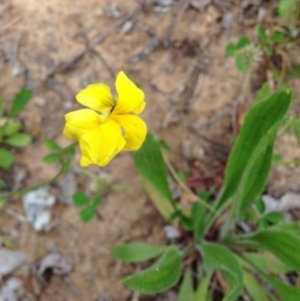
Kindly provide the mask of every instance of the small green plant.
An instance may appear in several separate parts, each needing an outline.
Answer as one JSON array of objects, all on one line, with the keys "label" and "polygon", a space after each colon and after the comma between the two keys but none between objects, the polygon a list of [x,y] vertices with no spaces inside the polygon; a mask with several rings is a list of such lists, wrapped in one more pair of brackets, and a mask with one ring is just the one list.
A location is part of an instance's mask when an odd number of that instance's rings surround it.
[{"label": "small green plant", "polygon": [[[284,223],[282,214],[277,212],[265,213],[265,208],[260,196],[267,182],[273,159],[273,149],[279,127],[284,123],[292,97],[291,92],[285,90],[263,97],[267,89],[264,87],[260,97],[246,116],[244,123],[232,149],[226,168],[223,186],[217,198],[213,203],[209,202],[207,193],[202,193],[191,203],[190,208],[185,208],[173,199],[168,182],[164,150],[154,136],[149,134],[140,150],[134,156],[135,164],[142,177],[146,190],[157,209],[166,220],[182,228],[185,234],[184,242],[174,243],[168,247],[141,243],[131,243],[118,246],[113,251],[114,257],[127,262],[138,262],[160,257],[153,265],[148,268],[126,277],[121,281],[132,289],[144,294],[156,294],[179,284],[179,300],[186,301],[211,300],[210,283],[217,275],[227,282],[227,290],[223,292],[222,301],[236,301],[244,290],[252,300],[278,300],[278,294],[282,300],[297,301],[300,293],[300,289],[281,281],[278,276],[291,271],[300,271],[300,256],[297,248],[300,244],[299,223]],[[236,223],[244,218],[254,204],[257,212],[251,216],[258,227],[249,233],[245,233],[236,227]],[[261,282],[262,278],[272,286],[274,291],[267,290]],[[216,231],[215,223],[221,223],[221,227]]]},{"label": "small green plant", "polygon": [[4,169],[9,169],[13,162],[14,158],[12,152],[12,148],[21,148],[26,146],[31,143],[32,137],[28,134],[22,132],[22,124],[18,121],[15,120],[15,118],[26,106],[31,99],[33,95],[32,91],[26,88],[22,88],[15,96],[12,106],[9,112],[5,114],[4,106],[4,102],[2,97],[0,97],[0,167]]},{"label": "small green plant", "polygon": [[82,208],[79,214],[80,218],[83,222],[87,222],[91,220],[96,214],[97,207],[101,204],[103,200],[101,196],[97,196],[92,200],[89,199],[83,192],[79,191],[77,191],[73,196],[73,203],[77,206],[81,208]]}]

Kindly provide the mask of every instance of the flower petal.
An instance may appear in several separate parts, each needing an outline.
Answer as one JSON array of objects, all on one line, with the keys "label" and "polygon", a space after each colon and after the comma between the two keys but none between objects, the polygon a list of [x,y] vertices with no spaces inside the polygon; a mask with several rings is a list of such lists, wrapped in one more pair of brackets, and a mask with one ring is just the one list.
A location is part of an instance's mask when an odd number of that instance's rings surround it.
[{"label": "flower petal", "polygon": [[70,139],[79,140],[82,135],[88,131],[98,127],[102,122],[100,116],[95,111],[88,109],[83,109],[75,111],[66,114],[65,116],[66,124],[63,133],[63,135]]},{"label": "flower petal", "polygon": [[136,86],[125,74],[123,71],[118,73],[116,80],[116,89],[118,93],[118,100],[115,109],[113,110],[113,114],[124,114],[132,112],[136,114],[140,114],[144,109],[146,104],[144,100],[145,96],[143,91]]},{"label": "flower petal", "polygon": [[120,125],[114,120],[109,119],[107,122],[101,125],[97,128],[84,134],[79,141],[82,157],[80,161],[80,166],[85,167],[91,164],[95,164],[100,166],[104,166],[108,164],[115,155],[122,151],[126,143],[124,138],[123,138]]},{"label": "flower petal", "polygon": [[116,104],[116,103],[111,94],[110,88],[106,84],[100,83],[96,84],[92,84],[88,86],[84,89],[79,92],[76,96],[76,100],[81,104],[90,108],[97,111],[100,111],[103,115],[108,116],[111,111],[112,111]]},{"label": "flower petal", "polygon": [[125,131],[124,139],[126,140],[126,144],[123,150],[124,151],[134,151],[140,148],[140,147],[144,141],[147,133],[147,127],[144,121],[139,117],[135,115],[126,114],[122,115],[111,115],[110,118],[113,119],[118,122]]}]

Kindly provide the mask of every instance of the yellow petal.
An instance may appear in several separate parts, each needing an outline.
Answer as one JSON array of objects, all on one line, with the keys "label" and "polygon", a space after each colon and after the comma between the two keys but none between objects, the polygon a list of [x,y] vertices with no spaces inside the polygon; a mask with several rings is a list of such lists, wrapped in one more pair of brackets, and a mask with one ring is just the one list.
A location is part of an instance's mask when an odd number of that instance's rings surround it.
[{"label": "yellow petal", "polygon": [[97,128],[84,134],[79,141],[82,157],[80,161],[80,166],[85,167],[91,164],[95,164],[100,166],[104,166],[108,164],[115,155],[122,151],[126,143],[124,138],[123,138],[120,125],[114,120],[109,119],[107,122],[101,125]]},{"label": "yellow petal", "polygon": [[118,73],[116,80],[116,89],[118,93],[118,100],[115,108],[112,114],[124,114],[132,112],[136,114],[140,114],[144,109],[146,104],[144,100],[145,96],[143,91],[136,86],[122,71]]},{"label": "yellow petal", "polygon": [[111,94],[110,88],[106,84],[100,83],[96,84],[92,84],[90,85],[86,88],[80,91],[76,96],[76,100],[81,104],[90,108],[94,110],[99,111],[104,115],[107,116],[113,109],[116,104],[116,103]]},{"label": "yellow petal", "polygon": [[139,117],[135,115],[125,114],[123,115],[111,115],[110,118],[116,120],[121,126],[124,129],[125,133],[124,138],[126,142],[126,144],[123,150],[124,151],[134,151],[140,148],[140,147],[144,141],[147,133],[147,127],[144,121]]},{"label": "yellow petal", "polygon": [[63,132],[64,136],[65,136],[70,139],[79,140],[82,135],[88,131],[89,131],[98,127],[102,122],[100,116],[95,111],[88,109],[81,109],[83,110],[79,110],[68,113],[65,116],[66,124]]}]

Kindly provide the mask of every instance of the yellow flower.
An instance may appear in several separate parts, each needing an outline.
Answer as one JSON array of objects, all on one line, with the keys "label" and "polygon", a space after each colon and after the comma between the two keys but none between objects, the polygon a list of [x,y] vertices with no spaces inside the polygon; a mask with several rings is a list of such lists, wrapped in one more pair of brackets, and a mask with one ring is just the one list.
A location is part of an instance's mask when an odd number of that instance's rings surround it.
[{"label": "yellow flower", "polygon": [[65,114],[66,124],[63,133],[66,137],[79,141],[80,148],[82,156],[80,162],[81,167],[85,167],[91,164],[96,164],[100,166],[104,166],[108,164],[112,158],[122,151],[134,151],[140,148],[145,139],[147,130],[145,122],[135,114],[140,114],[145,108],[144,94],[123,72],[119,72],[116,79],[116,88],[118,95],[118,100],[116,101],[111,94],[110,87],[103,83],[92,84],[78,93],[76,99],[79,103],[89,108],[82,109]]}]

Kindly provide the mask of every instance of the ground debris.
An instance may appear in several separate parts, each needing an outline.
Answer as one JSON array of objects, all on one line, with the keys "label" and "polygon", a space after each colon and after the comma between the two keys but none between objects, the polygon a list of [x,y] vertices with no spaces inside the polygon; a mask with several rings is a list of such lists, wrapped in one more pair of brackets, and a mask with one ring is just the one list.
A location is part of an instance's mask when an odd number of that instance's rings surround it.
[{"label": "ground debris", "polygon": [[51,273],[51,274],[63,276],[68,274],[72,271],[73,267],[73,266],[70,260],[59,253],[49,253],[43,258],[39,264],[37,269],[37,273],[40,277],[44,275],[46,271]]},{"label": "ground debris", "polygon": [[55,197],[49,193],[49,187],[46,186],[33,191],[27,193],[23,195],[23,204],[27,218],[27,219],[36,231],[48,230],[51,219],[51,214],[52,208],[55,203]]},{"label": "ground debris", "polygon": [[15,301],[19,300],[18,293],[18,292],[22,287],[22,285],[20,281],[16,278],[13,277],[9,279],[8,280],[5,285],[1,288],[0,289],[0,301]]},{"label": "ground debris", "polygon": [[26,258],[26,256],[20,251],[14,251],[1,248],[0,251],[0,279],[11,272],[17,267],[21,264],[25,262]]}]

